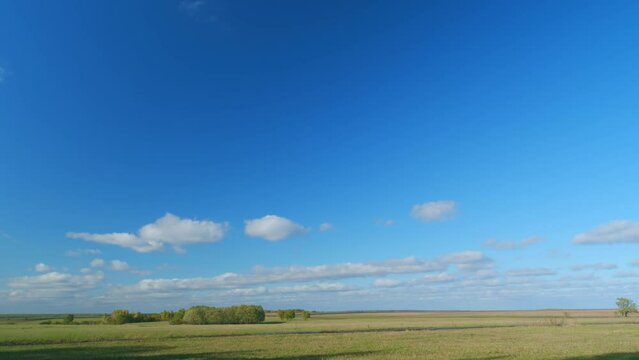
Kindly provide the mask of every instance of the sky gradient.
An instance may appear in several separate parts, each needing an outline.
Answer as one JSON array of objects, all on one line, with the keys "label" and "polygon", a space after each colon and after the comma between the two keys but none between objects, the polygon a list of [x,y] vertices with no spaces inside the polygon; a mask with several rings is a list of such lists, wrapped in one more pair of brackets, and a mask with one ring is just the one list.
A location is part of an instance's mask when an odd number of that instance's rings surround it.
[{"label": "sky gradient", "polygon": [[316,310],[610,308],[618,296],[639,297],[639,79],[639,3],[632,1],[166,1],[0,1],[0,313],[131,310],[152,311],[201,304],[216,306],[254,302],[269,308],[304,308]]}]

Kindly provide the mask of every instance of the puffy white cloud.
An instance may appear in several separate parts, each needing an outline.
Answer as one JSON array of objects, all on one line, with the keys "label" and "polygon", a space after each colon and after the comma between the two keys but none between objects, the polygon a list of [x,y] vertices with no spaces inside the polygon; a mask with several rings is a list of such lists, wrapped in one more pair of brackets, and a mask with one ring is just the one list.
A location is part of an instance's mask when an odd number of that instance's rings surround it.
[{"label": "puffy white cloud", "polygon": [[119,260],[112,260],[110,263],[110,267],[112,270],[119,271],[127,271],[131,269],[131,268],[127,262]]},{"label": "puffy white cloud", "polygon": [[639,243],[639,222],[626,220],[615,220],[586,232],[578,234],[573,238],[572,243],[575,244],[603,244],[626,243]]},{"label": "puffy white cloud", "polygon": [[427,202],[422,204],[414,205],[411,213],[413,217],[422,221],[427,222],[442,220],[446,219],[453,215],[456,209],[456,202],[451,200],[444,200],[440,201]]},{"label": "puffy white cloud", "polygon": [[68,238],[80,239],[119,246],[132,249],[138,252],[144,253],[162,250],[165,244],[171,245],[176,252],[184,252],[183,246],[188,244],[217,242],[223,238],[228,228],[228,223],[217,223],[212,221],[206,220],[201,221],[189,219],[182,219],[172,214],[168,213],[166,215],[158,219],[153,223],[145,225],[139,229],[138,234],[126,233],[109,233],[103,234],[81,233],[71,232],[66,234]]},{"label": "puffy white cloud", "polygon": [[101,267],[105,265],[105,261],[103,259],[97,258],[95,259],[94,259],[90,262],[90,266],[93,267]]},{"label": "puffy white cloud", "polygon": [[484,242],[484,246],[493,248],[498,250],[521,249],[542,241],[544,239],[539,236],[534,236],[521,240],[516,241],[510,240],[502,241],[498,241],[494,239],[489,239]]},{"label": "puffy white cloud", "polygon": [[66,256],[75,257],[76,257],[84,255],[100,255],[101,251],[97,249],[76,249],[72,250],[68,250],[65,254]]},{"label": "puffy white cloud", "polygon": [[53,269],[49,266],[43,263],[39,263],[35,265],[34,269],[38,272],[48,272],[52,270]]},{"label": "puffy white cloud", "polygon": [[333,230],[333,225],[329,223],[321,223],[319,227],[320,231],[322,231],[324,232]]},{"label": "puffy white cloud", "polygon": [[616,269],[617,265],[616,264],[606,263],[598,262],[600,263],[582,264],[578,264],[571,266],[572,271],[593,270],[609,270]]},{"label": "puffy white cloud", "polygon": [[90,266],[93,267],[101,267],[105,265],[105,261],[104,260],[99,258],[95,258],[90,262]]},{"label": "puffy white cloud", "polygon": [[516,277],[544,276],[555,275],[557,274],[554,270],[546,268],[524,268],[522,269],[517,269],[511,270],[506,272],[506,275]]},{"label": "puffy white cloud", "polygon": [[109,269],[115,271],[125,271],[130,273],[133,274],[142,276],[143,275],[148,275],[152,272],[145,270],[141,270],[131,267],[127,262],[119,260],[115,259],[117,260],[111,260],[110,263]]},{"label": "puffy white cloud", "polygon": [[304,234],[307,230],[302,226],[286,218],[275,215],[267,215],[258,219],[245,220],[245,233],[252,237],[259,237],[271,241],[278,241],[291,236]]}]

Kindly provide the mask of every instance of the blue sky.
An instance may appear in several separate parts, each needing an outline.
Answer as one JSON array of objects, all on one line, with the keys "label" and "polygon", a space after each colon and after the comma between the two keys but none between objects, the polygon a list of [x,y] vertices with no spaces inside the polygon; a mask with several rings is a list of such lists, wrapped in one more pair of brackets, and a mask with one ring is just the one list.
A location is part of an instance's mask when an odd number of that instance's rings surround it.
[{"label": "blue sky", "polygon": [[0,312],[108,311],[118,306],[146,312],[196,304],[259,303],[269,308],[352,309],[462,309],[609,308],[617,297],[639,295],[639,168],[635,165],[639,152],[639,24],[635,21],[639,5],[631,1],[241,1],[190,1],[2,1],[0,9]]}]

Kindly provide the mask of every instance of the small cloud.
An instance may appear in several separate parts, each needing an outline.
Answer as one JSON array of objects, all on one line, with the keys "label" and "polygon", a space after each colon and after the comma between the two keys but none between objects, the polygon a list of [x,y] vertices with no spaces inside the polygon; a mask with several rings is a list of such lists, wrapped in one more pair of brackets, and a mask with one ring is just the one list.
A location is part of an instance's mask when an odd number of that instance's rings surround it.
[{"label": "small cloud", "polygon": [[333,225],[329,223],[321,223],[319,227],[320,231],[325,232],[333,230]]},{"label": "small cloud", "polygon": [[126,271],[130,270],[130,266],[126,262],[119,260],[112,260],[110,263],[110,267],[112,270],[119,271]]},{"label": "small cloud", "polygon": [[607,263],[603,263],[599,262],[601,263],[583,264],[577,264],[572,266],[571,268],[573,271],[594,270],[610,270],[618,268],[616,264]]},{"label": "small cloud", "polygon": [[451,217],[455,213],[456,207],[456,202],[449,200],[445,200],[441,201],[427,202],[422,204],[414,205],[412,209],[411,214],[414,218],[418,219],[424,222],[428,222],[445,220]]},{"label": "small cloud", "polygon": [[497,250],[501,250],[522,249],[542,241],[544,239],[539,236],[535,236],[525,239],[516,241],[510,240],[502,241],[498,241],[494,239],[489,239],[484,242],[484,246],[493,248]]},{"label": "small cloud", "polygon": [[203,0],[184,0],[180,2],[180,8],[187,13],[192,16],[196,14],[205,4]]},{"label": "small cloud", "polygon": [[544,276],[555,275],[556,273],[555,271],[547,268],[525,268],[521,269],[516,269],[506,272],[506,275],[511,276],[517,277],[540,276]]},{"label": "small cloud", "polygon": [[304,227],[286,218],[274,215],[267,215],[258,219],[245,220],[245,233],[249,236],[263,238],[270,241],[278,241],[293,235],[300,235],[306,233],[307,231]]},{"label": "small cloud", "polygon": [[639,260],[635,260],[631,262],[630,265],[633,266],[639,266]]},{"label": "small cloud", "polygon": [[38,272],[48,272],[52,270],[53,269],[49,266],[43,263],[39,263],[35,265],[34,269]]},{"label": "small cloud", "polygon": [[105,265],[105,261],[103,259],[97,258],[95,259],[94,259],[90,262],[90,266],[93,267],[101,267]]},{"label": "small cloud", "polygon": [[615,220],[586,232],[578,234],[573,238],[572,243],[575,244],[604,244],[627,243],[639,243],[639,222],[624,220]]},{"label": "small cloud", "polygon": [[385,226],[392,226],[396,224],[396,221],[391,219],[379,219],[374,222],[378,225]]},{"label": "small cloud", "polygon": [[81,268],[80,272],[84,274],[86,274],[92,272],[92,269],[90,268]]},{"label": "small cloud", "polygon": [[65,254],[66,256],[73,257],[78,257],[84,255],[93,255],[93,256],[102,254],[101,253],[101,251],[97,249],[76,249],[72,250],[68,250]]}]

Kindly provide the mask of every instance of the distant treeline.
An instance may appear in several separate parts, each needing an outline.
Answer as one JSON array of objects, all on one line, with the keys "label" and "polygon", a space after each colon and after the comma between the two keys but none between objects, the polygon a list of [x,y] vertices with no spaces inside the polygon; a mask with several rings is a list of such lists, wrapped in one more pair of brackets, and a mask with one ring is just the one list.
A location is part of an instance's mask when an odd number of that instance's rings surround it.
[{"label": "distant treeline", "polygon": [[[212,307],[203,305],[199,305],[186,309],[180,309],[176,311],[163,311],[159,313],[148,313],[132,312],[122,309],[115,310],[108,314],[103,315],[102,319],[93,321],[84,321],[80,322],[74,321],[74,316],[70,314],[65,316],[61,321],[53,321],[49,320],[41,322],[41,324],[64,324],[68,325],[73,324],[77,325],[84,324],[112,324],[117,325],[121,324],[147,322],[162,321],[168,321],[172,324],[176,325],[181,324],[204,325],[209,324],[256,324],[265,321],[266,313],[262,306],[256,305],[242,305],[226,307]],[[293,320],[298,312],[305,321],[311,317],[311,313],[307,311],[299,309],[293,309],[289,310],[278,310],[277,313],[281,320],[286,321]]]}]

